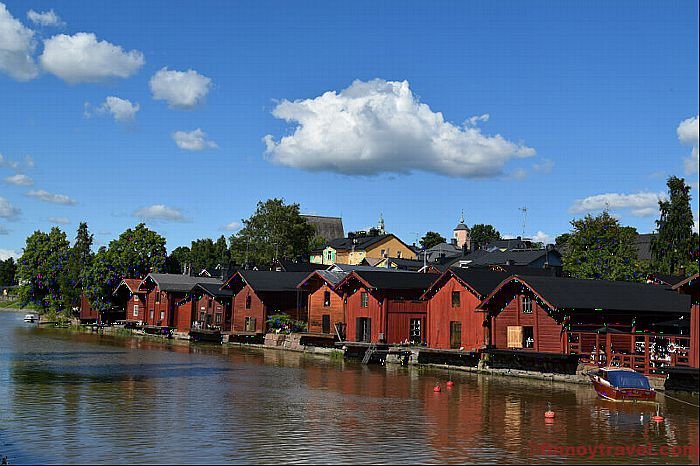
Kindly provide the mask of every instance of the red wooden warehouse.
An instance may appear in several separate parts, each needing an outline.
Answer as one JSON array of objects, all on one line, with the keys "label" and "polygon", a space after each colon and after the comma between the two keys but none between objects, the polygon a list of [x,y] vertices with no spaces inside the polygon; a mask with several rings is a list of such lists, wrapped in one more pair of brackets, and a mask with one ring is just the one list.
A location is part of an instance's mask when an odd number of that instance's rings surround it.
[{"label": "red wooden warehouse", "polygon": [[192,328],[226,330],[230,329],[231,323],[231,303],[233,294],[230,289],[220,289],[222,283],[197,283],[184,299],[177,304],[177,331],[184,331]]},{"label": "red wooden warehouse", "polygon": [[476,309],[485,297],[495,289],[509,274],[493,271],[487,268],[454,268],[444,272],[422,297],[428,302],[427,315],[427,344],[429,348],[446,349],[457,349],[461,348],[468,351],[479,351],[485,344],[487,330],[485,326],[484,312]]},{"label": "red wooden warehouse", "polygon": [[342,272],[335,272],[323,270],[318,270],[308,275],[297,287],[308,292],[307,306],[308,312],[308,333],[318,333],[331,336],[335,334],[336,330],[344,337],[345,319],[343,297],[336,287],[348,273]]},{"label": "red wooden warehouse", "polygon": [[686,294],[691,296],[692,304],[690,318],[690,343],[689,366],[695,368],[700,368],[700,275],[697,273],[692,276],[674,285],[673,289],[681,293]]},{"label": "red wooden warehouse", "polygon": [[113,295],[123,309],[125,314],[125,320],[133,322],[145,322],[146,318],[146,291],[139,288],[143,280],[138,278],[124,278],[114,290]]},{"label": "red wooden warehouse", "polygon": [[337,287],[345,296],[346,331],[348,341],[397,344],[408,342],[419,344],[425,341],[425,333],[427,302],[420,298],[440,275],[409,272],[383,272],[358,270],[352,272],[341,281]]},{"label": "red wooden warehouse", "polygon": [[264,334],[267,330],[266,321],[270,315],[281,313],[289,315],[292,319],[306,321],[306,302],[307,292],[296,287],[307,276],[308,272],[286,272],[239,270],[226,280],[222,288],[231,290],[233,296],[231,333],[235,335],[257,335]]}]

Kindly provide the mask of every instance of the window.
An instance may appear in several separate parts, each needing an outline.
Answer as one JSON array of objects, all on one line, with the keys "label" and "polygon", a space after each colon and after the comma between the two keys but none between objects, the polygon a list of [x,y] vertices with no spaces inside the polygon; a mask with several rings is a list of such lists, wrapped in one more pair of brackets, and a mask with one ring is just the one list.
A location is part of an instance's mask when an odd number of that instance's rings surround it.
[{"label": "window", "polygon": [[138,305],[134,305],[133,308],[133,315],[134,317],[138,317],[139,313],[139,307]]},{"label": "window", "polygon": [[385,249],[381,249],[381,250],[380,254],[382,258],[385,257]]},{"label": "window", "polygon": [[152,308],[149,312],[150,319],[153,319],[154,317],[154,311]]},{"label": "window", "polygon": [[332,251],[328,250],[330,251],[327,251],[327,261],[332,261]]},{"label": "window", "polygon": [[453,291],[452,294],[452,307],[459,307],[460,305],[460,292],[458,291]]},{"label": "window", "polygon": [[160,303],[160,292],[156,292],[155,295],[155,303]]},{"label": "window", "polygon": [[522,313],[527,314],[531,314],[532,312],[532,300],[531,298],[526,296],[522,296],[521,299],[521,305]]},{"label": "window", "polygon": [[245,308],[247,309],[251,309],[252,303],[252,299],[250,295],[248,295],[247,297],[246,295]]},{"label": "window", "polygon": [[368,306],[368,292],[361,292],[361,307],[363,308],[367,308]]},{"label": "window", "polygon": [[534,332],[532,326],[523,326],[522,329],[522,338],[523,336],[522,345],[523,348],[534,348]]},{"label": "window", "polygon": [[250,332],[255,332],[256,330],[256,319],[253,317],[245,317],[245,331]]},{"label": "window", "polygon": [[461,322],[456,321],[452,321],[450,324],[450,349],[457,349],[461,347]]},{"label": "window", "polygon": [[421,330],[422,324],[422,319],[410,319],[409,336],[409,341],[412,343],[421,343],[422,334]]},{"label": "window", "polygon": [[200,322],[205,322],[206,318],[206,312],[200,312],[200,319],[199,317]]},{"label": "window", "polygon": [[215,318],[215,323],[217,324],[221,324],[222,320],[222,314],[220,313],[216,313]]},{"label": "window", "polygon": [[401,258],[401,251],[397,251],[397,255],[396,256],[397,258]]},{"label": "window", "polygon": [[135,301],[139,301],[137,300],[139,299],[137,294],[134,294],[133,296],[133,300]]},{"label": "window", "polygon": [[330,291],[325,291],[324,293],[324,297],[323,306],[325,307],[329,307],[331,303],[331,295]]},{"label": "window", "polygon": [[361,342],[371,342],[371,319],[367,318],[356,318],[356,341]]},{"label": "window", "polygon": [[322,333],[330,334],[330,315],[325,314],[323,315],[322,316]]},{"label": "window", "polygon": [[160,319],[161,321],[164,320],[165,316],[165,311],[160,311]]}]

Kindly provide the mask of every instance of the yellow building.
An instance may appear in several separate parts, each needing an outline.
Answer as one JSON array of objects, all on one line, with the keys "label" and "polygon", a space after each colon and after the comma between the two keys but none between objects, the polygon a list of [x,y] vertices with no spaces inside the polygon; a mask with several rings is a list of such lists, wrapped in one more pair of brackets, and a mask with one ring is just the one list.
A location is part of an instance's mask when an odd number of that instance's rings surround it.
[{"label": "yellow building", "polygon": [[331,241],[326,248],[311,252],[310,262],[314,263],[331,265],[336,263],[340,264],[359,265],[365,258],[380,259],[387,257],[416,260],[416,254],[410,247],[393,234],[380,234],[374,229],[368,233],[360,232],[356,234],[351,234],[346,238],[340,238]]}]

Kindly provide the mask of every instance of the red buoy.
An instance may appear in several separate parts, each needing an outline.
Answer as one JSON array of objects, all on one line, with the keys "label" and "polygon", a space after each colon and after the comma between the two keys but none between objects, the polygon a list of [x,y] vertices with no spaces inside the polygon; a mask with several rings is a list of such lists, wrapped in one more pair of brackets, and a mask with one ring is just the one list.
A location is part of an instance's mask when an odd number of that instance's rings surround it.
[{"label": "red buoy", "polygon": [[452,387],[454,386],[454,382],[452,381],[448,381],[446,384],[447,387],[450,388],[448,387]]},{"label": "red buoy", "polygon": [[652,417],[652,421],[655,422],[659,423],[664,421],[664,417],[659,415],[656,415]]},{"label": "red buoy", "polygon": [[551,419],[555,418],[555,412],[549,410],[544,413],[544,417],[547,419]]},{"label": "red buoy", "polygon": [[441,387],[438,385],[436,385],[433,390],[435,392],[441,392]]}]

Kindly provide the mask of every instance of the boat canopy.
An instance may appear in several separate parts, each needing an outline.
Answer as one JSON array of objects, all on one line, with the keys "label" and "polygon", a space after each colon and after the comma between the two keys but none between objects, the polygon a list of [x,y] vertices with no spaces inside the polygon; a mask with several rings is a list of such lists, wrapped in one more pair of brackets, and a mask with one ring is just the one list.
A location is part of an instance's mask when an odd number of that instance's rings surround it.
[{"label": "boat canopy", "polygon": [[615,388],[633,388],[650,390],[651,387],[648,379],[643,375],[638,372],[617,370],[618,371],[607,371],[607,379]]}]

